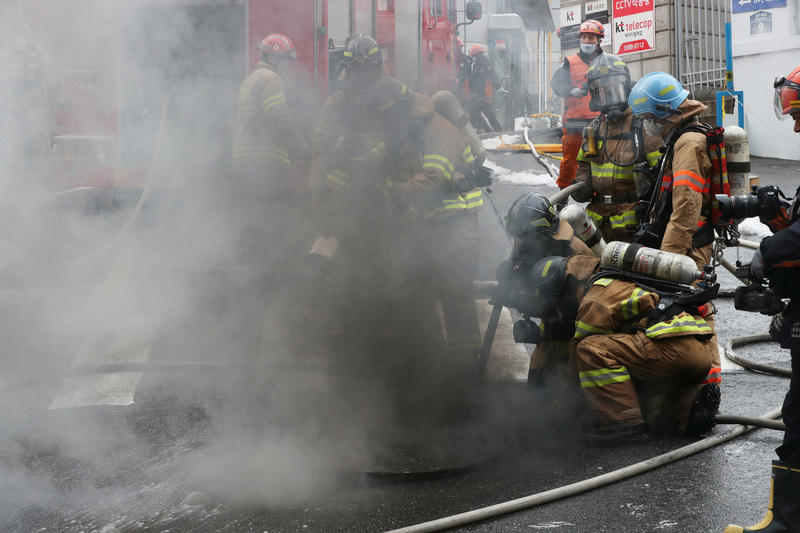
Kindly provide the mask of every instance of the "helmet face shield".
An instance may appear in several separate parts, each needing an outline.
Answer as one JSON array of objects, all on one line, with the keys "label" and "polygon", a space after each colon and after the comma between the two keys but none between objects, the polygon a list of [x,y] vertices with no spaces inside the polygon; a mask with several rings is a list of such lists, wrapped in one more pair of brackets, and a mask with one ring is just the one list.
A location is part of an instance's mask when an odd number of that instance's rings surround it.
[{"label": "helmet face shield", "polygon": [[613,107],[627,107],[628,97],[627,79],[625,75],[618,75],[599,77],[589,81],[589,87],[592,98],[595,102],[596,107],[602,110],[607,110]]},{"label": "helmet face shield", "polygon": [[787,120],[793,112],[796,114],[800,111],[800,84],[787,79],[783,77],[780,77],[775,80],[774,108],[776,115],[779,120]]}]

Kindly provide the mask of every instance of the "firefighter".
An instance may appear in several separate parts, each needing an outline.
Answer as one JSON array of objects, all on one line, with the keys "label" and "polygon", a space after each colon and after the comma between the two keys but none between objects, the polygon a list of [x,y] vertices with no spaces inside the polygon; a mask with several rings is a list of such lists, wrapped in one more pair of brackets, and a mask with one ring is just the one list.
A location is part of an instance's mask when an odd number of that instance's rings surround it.
[{"label": "firefighter", "polygon": [[[682,130],[699,122],[698,116],[708,108],[703,104],[688,98],[688,93],[674,77],[664,72],[654,72],[646,75],[633,86],[628,101],[633,114],[643,118],[643,129],[651,135],[658,136],[667,144],[672,153],[663,166],[663,175],[653,185],[660,188],[652,212],[662,219],[663,230],[657,230],[659,242],[650,242],[641,223],[635,240],[644,245],[690,257],[696,262],[699,271],[710,264],[715,236],[711,218],[711,181],[713,170],[704,133]],[[711,343],[714,354],[714,360],[707,379],[696,388],[696,394],[687,395],[683,400],[688,405],[703,396],[719,396],[719,384],[721,380],[721,363],[715,335]],[[706,322],[714,331],[714,317],[706,316]]]},{"label": "firefighter", "polygon": [[562,189],[570,185],[577,175],[577,158],[582,142],[583,129],[600,114],[589,107],[591,99],[586,88],[588,65],[597,57],[603,54],[600,44],[604,37],[604,29],[602,23],[589,18],[579,26],[580,50],[577,54],[567,56],[562,64],[556,71],[551,81],[552,90],[564,99],[562,150],[563,158],[561,162],[557,185]]},{"label": "firefighter", "polygon": [[256,68],[243,82],[239,88],[237,111],[233,142],[233,166],[245,188],[248,209],[242,210],[245,217],[241,243],[246,262],[257,271],[257,276],[268,273],[276,265],[286,261],[286,221],[289,214],[288,188],[284,181],[292,164],[292,159],[310,160],[311,150],[294,120],[286,102],[284,83],[282,78],[291,62],[296,61],[297,55],[293,43],[284,35],[270,34],[259,43],[260,59]]},{"label": "firefighter", "polygon": [[[790,349],[792,366],[791,380],[782,408],[782,415],[786,427],[782,444],[776,450],[779,459],[772,462],[772,474],[769,507],[765,517],[761,522],[748,528],[732,525],[726,527],[723,533],[738,533],[754,531],[766,533],[781,533],[795,531],[800,521],[800,407],[800,338],[797,333],[800,328],[800,292],[797,287],[798,266],[800,259],[800,223],[796,211],[791,213],[793,222],[788,227],[778,228],[775,234],[764,239],[750,264],[751,278],[758,280],[768,277],[772,288],[782,297],[790,297],[790,302],[781,313],[774,317],[770,327],[770,334],[782,347]],[[800,133],[800,65],[787,76],[777,78],[774,83],[775,94],[774,105],[776,113],[781,120],[791,118],[794,122],[794,133]],[[797,192],[792,204],[795,209],[799,200]]]},{"label": "firefighter", "polygon": [[361,111],[358,100],[370,86],[383,75],[383,59],[379,44],[371,37],[358,34],[347,41],[341,68],[340,78],[345,82],[344,89],[333,93],[326,101],[315,129],[310,174],[310,185],[313,194],[318,198],[326,186],[334,190],[343,187],[348,178],[346,166],[353,156],[357,146],[369,145],[376,138],[374,128]]},{"label": "firefighter", "polygon": [[[383,169],[386,151],[374,118],[364,111],[363,100],[366,92],[383,74],[383,60],[379,44],[371,37],[359,33],[347,41],[340,77],[345,87],[330,96],[323,108],[314,135],[310,182],[320,234],[335,239],[337,244],[336,261],[312,266],[318,279],[330,275],[336,282],[332,284],[330,316],[332,321],[327,336],[330,341],[350,343],[342,350],[351,349],[357,338],[374,329],[385,338],[394,336],[397,313],[393,306],[394,295],[388,294],[396,283],[389,280],[395,255],[401,248],[399,228],[379,186],[387,177]],[[364,328],[366,321],[373,321],[383,324],[378,328]],[[308,259],[320,260],[318,254],[309,254]]]},{"label": "firefighter", "polygon": [[[646,423],[662,431],[668,426],[674,426],[685,435],[693,438],[712,429],[719,401],[718,389],[706,388],[689,409],[680,401],[673,403],[674,398],[680,399],[704,381],[711,367],[715,351],[712,342],[714,331],[703,317],[708,307],[681,308],[674,305],[662,310],[658,306],[660,296],[629,281],[604,276],[602,272],[595,278],[579,305],[575,326],[575,334],[570,346],[572,363],[576,367],[592,426],[588,434],[589,443],[599,446],[609,446],[640,443],[647,440]],[[640,404],[640,396],[645,396],[655,404],[650,412]]]},{"label": "firefighter", "polygon": [[[517,198],[512,204],[506,217],[506,233],[514,239],[512,261],[503,263],[498,269],[497,277],[501,284],[514,284],[519,280],[526,280],[534,263],[547,256],[557,256],[566,257],[577,255],[594,259],[594,254],[574,233],[570,225],[561,221],[554,207],[546,197],[536,193],[528,193]],[[528,384],[533,387],[556,388],[566,383],[569,343],[573,333],[572,329],[562,329],[559,334],[553,328],[545,331],[531,355],[528,377]]]},{"label": "firefighter", "polygon": [[590,108],[601,113],[588,127],[583,146],[578,155],[578,166],[576,182],[584,183],[585,187],[571,196],[578,202],[590,202],[586,209],[606,242],[619,241],[631,243],[638,224],[636,206],[640,193],[645,196],[653,183],[644,176],[645,172],[636,172],[634,168],[637,163],[646,162],[649,168],[656,167],[660,154],[661,139],[642,132],[641,120],[634,121],[627,99],[631,89],[631,78],[627,65],[617,56],[603,53],[591,62],[587,74],[587,82],[590,94]]},{"label": "firefighter", "polygon": [[462,104],[466,101],[469,94],[469,85],[468,81],[471,70],[472,62],[472,58],[464,50],[464,42],[459,36],[456,43],[457,47],[457,71],[453,86],[453,92],[459,99]]},{"label": "firefighter", "polygon": [[492,96],[494,91],[500,88],[500,82],[482,45],[476,44],[470,48],[469,53],[471,59],[468,80],[470,96],[468,113],[477,132],[484,132],[501,131],[502,127],[494,113]]},{"label": "firefighter", "polygon": [[4,33],[0,47],[0,121],[3,125],[0,134],[0,177],[5,194],[17,189],[36,185],[53,170],[53,124],[52,111],[57,89],[57,81],[53,68],[52,59],[45,48],[36,43],[28,26],[17,24]]},{"label": "firefighter", "polygon": [[[433,101],[423,94],[412,91],[399,81],[389,77],[383,77],[374,84],[365,98],[365,110],[377,119],[386,143],[391,179],[386,188],[389,197],[413,224],[410,230],[417,239],[416,252],[407,267],[419,269],[426,285],[432,281],[443,310],[447,340],[448,360],[456,367],[458,375],[476,376],[481,340],[473,291],[473,284],[479,253],[478,212],[483,204],[482,194],[471,177],[473,160],[469,142],[457,127],[434,111]],[[421,299],[430,291],[420,287],[417,291]]]}]

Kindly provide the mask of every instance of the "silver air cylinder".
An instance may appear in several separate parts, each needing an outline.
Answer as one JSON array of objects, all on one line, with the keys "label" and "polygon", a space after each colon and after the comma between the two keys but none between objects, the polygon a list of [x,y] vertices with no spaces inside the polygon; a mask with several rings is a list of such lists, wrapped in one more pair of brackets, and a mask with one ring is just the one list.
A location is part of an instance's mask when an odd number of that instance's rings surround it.
[{"label": "silver air cylinder", "polygon": [[746,195],[750,192],[749,183],[750,162],[749,155],[749,138],[747,132],[743,129],[737,126],[729,126],[724,128],[724,139],[729,183],[731,196],[742,196]]},{"label": "silver air cylinder", "polygon": [[614,268],[629,272],[638,273],[650,277],[689,285],[704,277],[703,273],[697,270],[697,266],[693,260],[687,256],[650,248],[635,244],[613,241],[606,246],[601,259],[601,267]]},{"label": "silver air cylinder", "polygon": [[472,154],[478,164],[482,164],[486,156],[486,151],[481,141],[470,122],[468,114],[463,109],[455,96],[451,91],[445,90],[441,90],[432,95],[432,99],[434,103],[436,112],[442,115],[461,130],[461,131],[469,141]]},{"label": "silver air cylinder", "polygon": [[573,229],[576,235],[588,246],[597,257],[601,257],[607,246],[602,236],[589,216],[584,208],[576,204],[570,204],[563,208],[559,213],[560,218],[568,222]]}]

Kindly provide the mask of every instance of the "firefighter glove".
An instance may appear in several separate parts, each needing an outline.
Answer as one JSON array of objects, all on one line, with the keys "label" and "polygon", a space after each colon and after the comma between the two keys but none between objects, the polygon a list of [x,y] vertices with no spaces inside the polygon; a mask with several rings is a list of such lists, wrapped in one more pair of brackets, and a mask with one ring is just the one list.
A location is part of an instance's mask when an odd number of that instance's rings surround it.
[{"label": "firefighter glove", "polygon": [[584,96],[584,92],[582,88],[577,87],[573,87],[570,92],[570,96],[574,98],[581,98]]},{"label": "firefighter glove", "polygon": [[763,280],[765,276],[765,262],[761,253],[760,248],[754,254],[750,264],[750,279],[753,281],[757,281],[759,282]]}]

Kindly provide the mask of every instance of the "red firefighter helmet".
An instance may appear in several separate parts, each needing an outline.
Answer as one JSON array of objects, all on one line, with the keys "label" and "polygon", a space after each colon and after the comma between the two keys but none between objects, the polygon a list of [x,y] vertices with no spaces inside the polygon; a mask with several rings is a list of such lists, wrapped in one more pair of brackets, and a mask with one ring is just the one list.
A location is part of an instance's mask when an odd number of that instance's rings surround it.
[{"label": "red firefighter helmet", "polygon": [[774,107],[777,117],[781,120],[789,119],[789,115],[800,117],[800,65],[787,76],[776,78],[774,84],[775,92]]},{"label": "red firefighter helmet", "polygon": [[482,45],[478,44],[474,44],[469,50],[469,55],[474,57],[481,53],[485,53],[485,50]]},{"label": "red firefighter helmet", "polygon": [[603,25],[599,21],[592,19],[588,19],[582,23],[579,28],[579,35],[584,33],[596,35],[598,36],[598,40],[602,40],[604,37],[604,29]]},{"label": "red firefighter helmet", "polygon": [[281,34],[271,34],[264,38],[259,45],[259,48],[264,55],[275,54],[280,57],[285,57],[293,61],[297,59],[297,52],[291,40],[287,37]]}]

